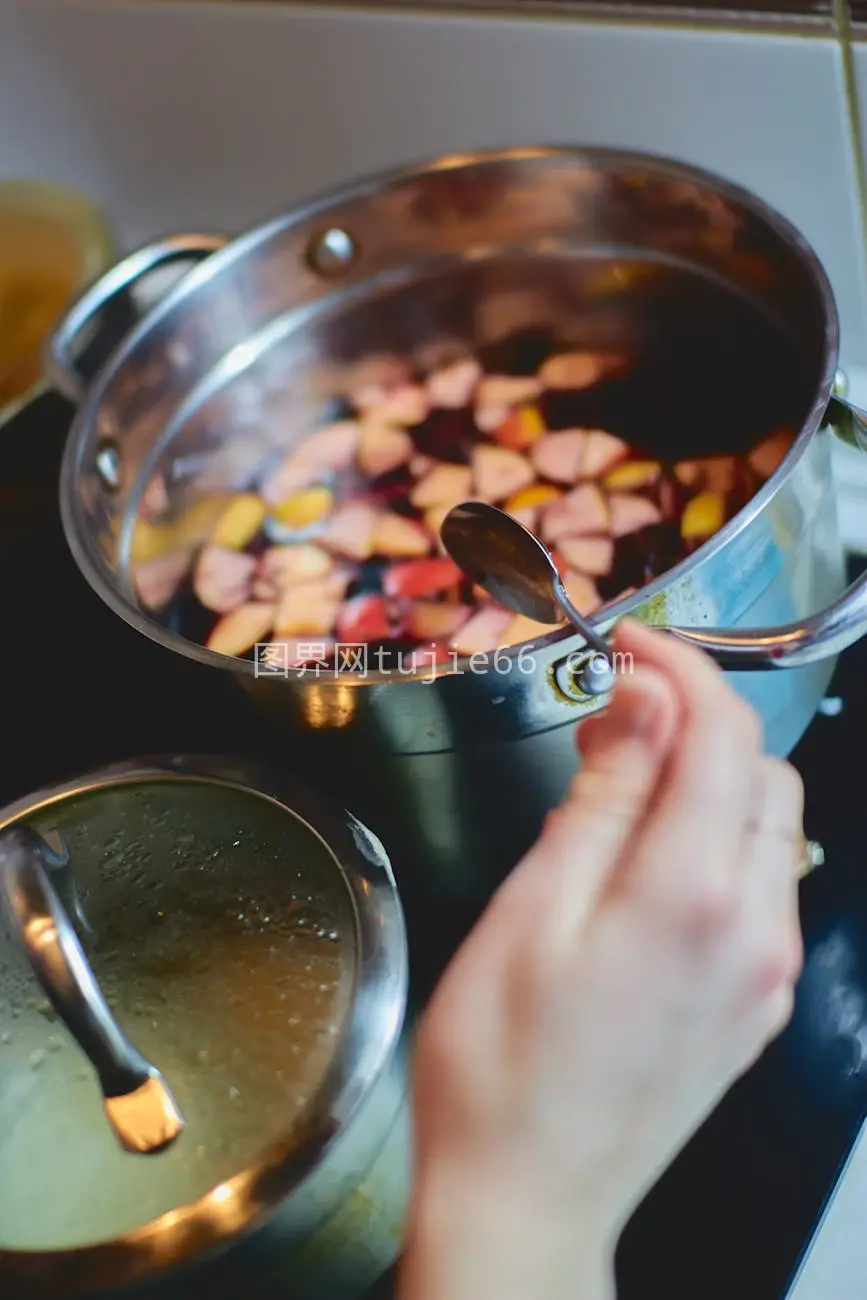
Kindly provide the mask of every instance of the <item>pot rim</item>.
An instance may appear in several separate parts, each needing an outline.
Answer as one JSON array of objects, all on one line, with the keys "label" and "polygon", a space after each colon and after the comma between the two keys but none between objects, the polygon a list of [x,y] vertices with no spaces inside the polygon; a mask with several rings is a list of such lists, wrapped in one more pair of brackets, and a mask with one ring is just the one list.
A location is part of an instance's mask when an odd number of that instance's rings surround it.
[{"label": "pot rim", "polygon": [[[586,160],[597,167],[638,168],[702,185],[751,213],[794,249],[818,291],[825,319],[821,372],[813,402],[789,450],[772,475],[741,510],[697,550],[627,598],[608,605],[589,619],[592,625],[604,628],[642,609],[675,583],[681,582],[746,529],[769,504],[800,459],[822,423],[833,392],[839,354],[839,316],[828,274],[811,244],[785,216],[749,190],[710,171],[664,155],[603,146],[529,145],[444,154],[413,164],[369,174],[350,183],[325,189],[306,203],[258,225],[227,243],[186,274],[123,340],[95,380],[74,417],[62,460],[59,489],[61,518],[67,542],[85,578],[106,604],[130,626],[156,643],[203,665],[232,670],[239,678],[258,678],[256,663],[210,650],[162,626],[155,618],[132,602],[103,575],[103,562],[86,533],[76,527],[78,504],[74,491],[83,431],[93,425],[106,389],[140,343],[196,289],[278,233],[307,222],[335,207],[439,171],[468,169],[510,161],[557,159]],[[395,680],[391,671],[320,672],[290,669],[295,680],[314,679],[319,687],[380,687]],[[534,641],[497,650],[500,659],[517,659],[529,649],[544,651],[562,644],[568,654],[584,647],[583,639],[568,625]],[[421,665],[416,671],[399,673],[400,684],[438,681],[468,668],[474,656],[457,656],[444,665]]]},{"label": "pot rim", "polygon": [[154,782],[206,783],[236,789],[266,800],[298,817],[325,847],[345,881],[355,916],[356,970],[350,1005],[326,1079],[299,1119],[300,1141],[284,1136],[268,1144],[260,1158],[189,1205],[180,1206],[117,1238],[61,1250],[14,1250],[0,1247],[0,1290],[24,1284],[46,1300],[95,1288],[102,1289],[140,1282],[156,1272],[166,1272],[214,1250],[264,1222],[278,1207],[286,1211],[345,1133],[394,1056],[403,1028],[408,1002],[408,948],[403,912],[389,859],[379,840],[351,815],[267,765],[219,756],[163,754],[113,764],[23,797],[0,810],[0,831],[40,809],[100,790]]}]

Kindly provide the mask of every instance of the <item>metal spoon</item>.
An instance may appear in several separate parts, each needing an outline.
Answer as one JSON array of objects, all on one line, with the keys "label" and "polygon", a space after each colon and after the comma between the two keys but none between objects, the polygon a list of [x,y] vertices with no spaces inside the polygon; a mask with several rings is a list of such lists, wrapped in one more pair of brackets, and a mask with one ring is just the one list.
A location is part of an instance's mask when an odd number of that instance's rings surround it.
[{"label": "metal spoon", "polygon": [[76,934],[46,870],[45,862],[60,865],[58,853],[30,828],[18,826],[0,833],[0,898],[21,941],[34,972],[51,1004],[94,1068],[102,1090],[106,1119],[125,1150],[137,1154],[155,1154],[171,1144],[185,1128],[185,1121],[160,1071],[129,1042],[115,1021],[82,950]]},{"label": "metal spoon", "polygon": [[614,678],[613,653],[608,643],[576,608],[569,597],[553,559],[543,544],[527,529],[510,515],[485,502],[469,501],[454,507],[446,516],[441,527],[442,541],[451,558],[476,584],[482,587],[499,603],[512,611],[541,623],[555,625],[569,620],[595,653],[579,675],[579,687],[588,695],[600,695],[612,690]]}]

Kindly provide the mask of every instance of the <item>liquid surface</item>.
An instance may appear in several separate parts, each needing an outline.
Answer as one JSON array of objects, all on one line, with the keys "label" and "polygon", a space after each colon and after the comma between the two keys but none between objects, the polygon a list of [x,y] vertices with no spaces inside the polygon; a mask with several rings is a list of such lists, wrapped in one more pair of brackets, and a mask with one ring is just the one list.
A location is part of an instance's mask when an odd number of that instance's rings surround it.
[{"label": "liquid surface", "polygon": [[330,1063],[348,1007],[354,975],[354,925],[349,898],[327,849],[299,822],[263,799],[236,790],[193,784],[153,784],[77,800],[51,809],[33,821],[41,829],[61,828],[71,852],[80,907],[94,933],[75,926],[116,1019],[135,1045],[161,1069],[187,1120],[187,1128],[168,1151],[146,1158],[124,1153],[106,1125],[93,1072],[40,994],[19,951],[0,930],[0,1249],[62,1248],[113,1238],[203,1195],[251,1163],[267,1145],[290,1133]]},{"label": "liquid surface", "polygon": [[[170,629],[223,654],[252,658],[277,670],[303,664],[358,671],[345,647],[366,646],[364,668],[405,671],[539,639],[555,629],[509,615],[443,556],[439,528],[446,511],[463,500],[489,500],[531,528],[548,547],[581,614],[592,615],[644,586],[690,555],[736,515],[772,473],[791,445],[809,403],[810,376],[792,341],[750,301],[706,277],[656,268],[647,293],[636,299],[625,343],[577,347],[547,329],[525,330],[429,369],[386,354],[359,361],[359,381],[307,433],[230,502],[191,561],[159,536],[163,526],[183,537],[184,518],[162,525],[159,502],[166,485],[155,479],[146,498],[151,514],[137,524],[133,563],[139,597]],[[348,321],[346,336],[364,337],[360,322]],[[403,309],[385,304],[397,324]]]}]

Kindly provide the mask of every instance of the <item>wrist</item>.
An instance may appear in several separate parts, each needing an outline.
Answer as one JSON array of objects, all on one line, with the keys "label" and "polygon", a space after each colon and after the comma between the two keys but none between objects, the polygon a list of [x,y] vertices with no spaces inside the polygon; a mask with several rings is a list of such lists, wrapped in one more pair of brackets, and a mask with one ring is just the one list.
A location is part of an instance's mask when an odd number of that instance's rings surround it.
[{"label": "wrist", "polygon": [[578,1206],[542,1204],[522,1187],[520,1179],[487,1176],[464,1161],[444,1162],[418,1170],[414,1184],[398,1292],[399,1300],[614,1300],[613,1261],[614,1243]]}]

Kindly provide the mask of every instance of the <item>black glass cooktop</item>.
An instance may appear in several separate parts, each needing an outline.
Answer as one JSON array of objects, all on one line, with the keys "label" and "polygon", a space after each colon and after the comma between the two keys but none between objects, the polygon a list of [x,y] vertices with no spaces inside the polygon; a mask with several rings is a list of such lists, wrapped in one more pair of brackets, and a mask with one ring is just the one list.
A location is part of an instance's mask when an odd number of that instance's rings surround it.
[{"label": "black glass cooktop", "polygon": [[[783,1296],[867,1109],[867,934],[867,799],[861,748],[867,732],[867,646],[866,642],[843,655],[827,701],[794,756],[807,785],[807,834],[824,845],[828,862],[801,885],[806,961],[792,1024],[743,1081],[732,1091],[645,1202],[624,1236],[619,1254],[619,1300],[776,1300]],[[0,676],[3,687],[3,758],[0,764],[0,804],[107,762],[167,751],[225,752],[277,762],[303,773],[303,765],[286,736],[255,716],[246,699],[223,674],[180,660],[130,630],[102,604],[79,575],[63,541],[54,505],[57,459],[70,415],[67,406],[51,395],[4,431],[4,471],[0,479]],[[425,898],[423,890],[407,901],[416,997],[422,999],[474,917]]]}]

